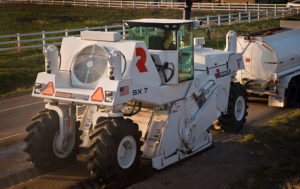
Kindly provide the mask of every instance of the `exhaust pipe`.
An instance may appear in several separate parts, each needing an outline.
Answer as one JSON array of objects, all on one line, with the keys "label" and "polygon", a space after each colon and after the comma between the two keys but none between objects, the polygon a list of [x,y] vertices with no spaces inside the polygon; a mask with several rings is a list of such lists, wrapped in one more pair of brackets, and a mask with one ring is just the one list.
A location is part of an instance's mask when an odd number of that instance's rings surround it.
[{"label": "exhaust pipe", "polygon": [[189,20],[191,16],[191,9],[193,4],[192,0],[186,0],[186,5],[183,12],[183,19],[185,20]]}]

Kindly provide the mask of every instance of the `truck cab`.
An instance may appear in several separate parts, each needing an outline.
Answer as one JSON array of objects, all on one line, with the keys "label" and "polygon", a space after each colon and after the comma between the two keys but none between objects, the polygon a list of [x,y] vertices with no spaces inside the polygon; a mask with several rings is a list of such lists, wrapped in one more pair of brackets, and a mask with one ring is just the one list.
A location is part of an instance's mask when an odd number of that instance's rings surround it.
[{"label": "truck cab", "polygon": [[125,26],[129,27],[129,40],[134,40],[143,41],[146,45],[152,58],[154,63],[159,71],[161,79],[163,84],[177,84],[194,78],[194,50],[193,35],[194,21],[189,20],[165,19],[140,19],[136,20],[124,21]]}]

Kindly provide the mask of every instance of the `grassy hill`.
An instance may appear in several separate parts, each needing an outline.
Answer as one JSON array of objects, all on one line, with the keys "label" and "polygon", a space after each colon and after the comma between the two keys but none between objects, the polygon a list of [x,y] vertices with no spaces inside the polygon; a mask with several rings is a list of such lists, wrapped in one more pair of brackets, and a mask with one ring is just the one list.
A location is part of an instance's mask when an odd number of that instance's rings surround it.
[{"label": "grassy hill", "polygon": [[[99,8],[93,7],[81,7],[59,6],[33,5],[11,4],[0,4],[0,35],[22,33],[26,33],[46,31],[51,31],[65,29],[74,29],[86,27],[91,27],[107,25],[117,25],[122,23],[122,20],[141,18],[182,18],[182,10],[148,9],[108,8],[100,7]],[[199,12],[193,11],[192,17],[217,14],[222,12],[203,11]]]},{"label": "grassy hill", "polygon": [[232,184],[230,188],[235,189],[245,188],[250,189],[254,189],[258,188],[265,189],[272,189],[276,188],[289,189],[296,189],[300,188],[300,113],[300,109],[296,109],[294,112],[288,115],[284,115],[277,117],[262,127],[257,128],[253,133],[246,135],[244,139],[241,142],[248,146],[254,153],[258,162],[258,166],[249,171],[244,178],[233,184]]}]

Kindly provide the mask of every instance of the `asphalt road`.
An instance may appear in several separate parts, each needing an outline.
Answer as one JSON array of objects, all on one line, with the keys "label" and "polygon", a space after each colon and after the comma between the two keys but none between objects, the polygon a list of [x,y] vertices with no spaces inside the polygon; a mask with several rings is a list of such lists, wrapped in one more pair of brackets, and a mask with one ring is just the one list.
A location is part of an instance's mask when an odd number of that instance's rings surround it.
[{"label": "asphalt road", "polygon": [[25,126],[29,124],[32,117],[38,112],[44,108],[44,104],[42,99],[34,98],[29,94],[25,94],[27,95],[22,95],[14,97],[6,98],[0,100],[0,147],[8,141],[17,140],[21,137],[25,135]]},{"label": "asphalt road", "polygon": [[[0,100],[0,146],[7,141],[16,140],[25,135],[25,128],[30,122],[32,117],[37,114],[40,110],[44,109],[44,104],[42,99],[33,97],[29,94],[25,94],[27,95],[22,95],[14,97],[6,98]],[[284,109],[273,107],[268,107],[266,103],[267,103],[266,99],[256,98],[250,102],[249,114],[247,118],[247,123],[258,119],[263,118],[267,115],[274,113],[272,112],[284,111],[288,111],[288,109]]]},{"label": "asphalt road", "polygon": [[[0,150],[5,148],[12,147],[17,150],[21,150],[25,143],[21,143],[21,139],[25,134],[25,127],[30,121],[31,117],[35,115],[40,110],[44,108],[43,100],[31,97],[29,94],[0,100]],[[286,109],[274,107],[268,107],[265,99],[256,98],[249,102],[249,105],[247,121],[245,127],[236,135],[228,135],[218,132],[214,133],[215,149],[202,153],[204,154],[208,153],[209,159],[219,157],[219,153],[226,157],[228,152],[225,152],[221,149],[226,148],[226,145],[235,146],[237,145],[236,150],[232,152],[237,154],[238,161],[240,159],[247,158],[247,150],[244,149],[237,144],[231,144],[236,138],[240,138],[245,134],[250,133],[253,128],[262,124],[276,116],[293,111],[293,109]],[[88,178],[88,173],[87,173],[83,162],[55,172],[47,173],[23,183],[11,187],[15,188],[65,188],[74,185]],[[136,178],[129,185],[135,184],[131,188],[139,188],[145,183],[150,184],[151,188],[155,188],[154,183],[157,187],[161,183],[161,179],[155,179],[159,174],[168,175],[168,172],[174,172],[174,178],[178,174],[175,170],[182,171],[180,169],[186,165],[177,164],[161,172],[154,171],[149,165],[144,165],[148,167],[139,173],[144,176]],[[232,169],[232,174],[228,174],[228,177],[232,177],[240,175],[240,170],[236,170]],[[1,158],[1,152],[0,155],[0,166],[10,157],[7,152],[5,158]],[[203,155],[196,155],[197,162],[206,161]],[[211,171],[211,175],[208,175],[208,181],[210,177],[215,177],[215,171]],[[225,177],[224,182],[230,182],[230,178]],[[246,157],[239,157],[241,150]],[[154,180],[152,184],[147,182],[149,180]],[[247,166],[241,162],[241,167]],[[161,188],[165,188],[165,185],[161,185]],[[226,170],[229,169],[226,167],[222,167]],[[212,186],[208,182],[207,186]],[[168,188],[172,188],[175,186],[170,186]],[[17,153],[11,152],[12,155]],[[228,164],[229,167],[233,165]]]}]

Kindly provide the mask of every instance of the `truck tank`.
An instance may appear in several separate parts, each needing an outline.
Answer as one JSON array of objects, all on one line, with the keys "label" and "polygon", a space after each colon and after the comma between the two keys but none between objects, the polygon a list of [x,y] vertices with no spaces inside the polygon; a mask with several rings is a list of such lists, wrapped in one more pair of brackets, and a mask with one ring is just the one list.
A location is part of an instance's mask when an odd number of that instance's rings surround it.
[{"label": "truck tank", "polygon": [[[293,67],[300,65],[300,29],[291,30],[284,28],[275,28],[277,29],[270,30],[252,35],[252,39],[251,43],[244,53],[243,57],[245,64],[245,69],[239,72],[237,76],[239,80],[240,79],[246,78],[249,80],[254,80],[263,82],[267,82],[271,77],[271,73],[278,73],[286,70]],[[238,52],[242,52],[249,42],[245,37],[239,36],[237,42],[237,48]]]}]

